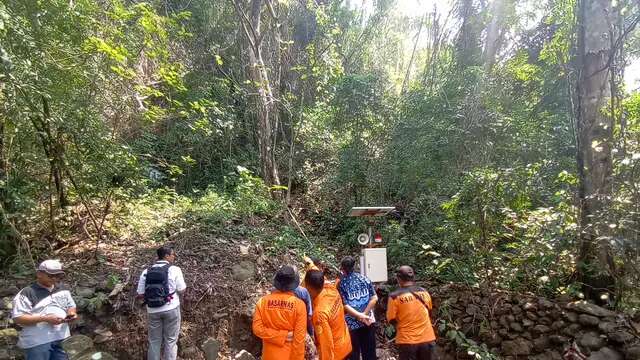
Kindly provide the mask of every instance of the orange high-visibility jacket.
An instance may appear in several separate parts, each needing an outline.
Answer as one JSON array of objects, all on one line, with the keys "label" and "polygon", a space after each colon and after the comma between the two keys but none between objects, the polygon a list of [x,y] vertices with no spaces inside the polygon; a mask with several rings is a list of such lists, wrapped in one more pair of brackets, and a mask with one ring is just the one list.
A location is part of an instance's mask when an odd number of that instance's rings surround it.
[{"label": "orange high-visibility jacket", "polygon": [[[396,327],[397,331],[396,340],[396,344],[418,344],[435,341],[436,337],[430,318],[429,312],[432,308],[432,303],[430,295],[425,289],[415,286],[410,287],[401,288],[391,293],[389,297],[386,317],[388,321],[397,321]],[[424,304],[416,298],[413,294],[420,297],[424,302]]]},{"label": "orange high-visibility jacket", "polygon": [[321,360],[341,360],[347,357],[351,353],[352,347],[349,332],[344,319],[344,308],[341,297],[336,289],[333,285],[327,284],[313,302],[313,323],[316,336],[319,356]]},{"label": "orange high-visibility jacket", "polygon": [[[275,291],[260,299],[256,305],[252,326],[254,334],[263,340],[262,360],[303,360],[305,352],[305,342],[307,322],[307,312],[304,302],[295,296],[294,292],[287,292]],[[293,342],[286,342],[287,335],[289,331],[293,332]]]}]

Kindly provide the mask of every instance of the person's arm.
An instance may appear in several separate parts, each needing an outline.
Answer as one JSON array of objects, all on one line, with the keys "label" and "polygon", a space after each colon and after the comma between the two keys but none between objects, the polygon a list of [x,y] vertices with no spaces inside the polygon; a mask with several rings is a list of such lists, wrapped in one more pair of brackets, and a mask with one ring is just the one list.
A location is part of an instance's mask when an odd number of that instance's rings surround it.
[{"label": "person's arm", "polygon": [[[353,317],[359,321],[367,325],[369,325],[372,323],[372,319],[366,314],[368,313],[365,308],[365,312],[360,312],[358,311],[354,308],[349,305],[346,304],[345,299],[343,296],[344,307],[345,313]],[[375,305],[375,302],[372,304]],[[376,300],[377,302],[377,298],[376,296]],[[371,304],[371,300],[370,303],[368,304]]]},{"label": "person's arm", "polygon": [[386,315],[387,321],[392,324],[398,321],[396,319],[397,313],[397,309],[395,299],[394,299],[390,297],[388,299],[388,303]]},{"label": "person's arm", "polygon": [[65,319],[52,314],[42,315],[30,314],[26,314],[13,318],[15,323],[21,326],[30,326],[35,325],[42,322],[46,322],[52,325],[57,325],[63,323]]},{"label": "person's arm", "polygon": [[270,328],[265,325],[263,321],[262,306],[262,300],[260,300],[256,306],[252,325],[252,329],[255,335],[263,340],[274,344],[278,346],[284,346],[290,336],[288,331],[284,330],[279,330]]},{"label": "person's arm", "polygon": [[377,295],[374,295],[370,300],[368,304],[362,313],[366,315],[370,313],[373,309],[377,303],[378,299]]},{"label": "person's arm", "polygon": [[52,314],[40,315],[42,314],[32,314],[32,305],[30,301],[20,293],[18,293],[13,300],[12,309],[12,318],[15,323],[21,326],[31,326],[43,322],[53,325],[57,325],[63,323],[64,319]]},{"label": "person's arm", "polygon": [[70,292],[67,292],[67,303],[66,308],[67,318],[63,319],[66,321],[72,321],[77,319],[77,309],[76,304]]},{"label": "person's arm", "polygon": [[347,299],[347,295],[346,291],[343,287],[339,286],[338,287],[338,291],[342,299],[342,301],[344,305],[344,309],[345,313],[355,318],[359,321],[364,322],[367,317],[366,315],[358,311],[349,305],[348,304]]},{"label": "person's arm", "polygon": [[296,304],[296,319],[293,333],[292,348],[292,353],[290,359],[299,360],[303,360],[305,355],[305,341],[307,329],[307,311],[303,301],[297,301]]},{"label": "person's arm", "polygon": [[176,292],[181,296],[183,295],[185,291],[187,286],[186,285],[182,271],[179,267],[176,267],[176,275],[177,273],[176,280]]},{"label": "person's arm", "polygon": [[373,308],[374,308],[378,300],[378,298],[374,288],[373,285],[369,279],[365,279],[367,280],[367,288],[369,295],[370,300],[369,301],[366,307],[363,312],[364,314],[368,316]]},{"label": "person's arm", "polygon": [[331,328],[329,324],[328,318],[325,314],[317,313],[315,317],[316,319],[314,323],[314,326],[316,330],[317,345],[319,357],[320,360],[334,360],[334,346],[332,333]]},{"label": "person's arm", "polygon": [[364,320],[369,317],[364,313],[358,311],[352,307],[348,305],[344,305],[344,309],[347,314],[350,315],[355,318],[359,321],[364,322]]},{"label": "person's arm", "polygon": [[146,276],[147,270],[145,269],[140,276],[137,288],[137,294],[136,298],[140,300],[142,300],[144,297],[145,288],[146,284]]}]

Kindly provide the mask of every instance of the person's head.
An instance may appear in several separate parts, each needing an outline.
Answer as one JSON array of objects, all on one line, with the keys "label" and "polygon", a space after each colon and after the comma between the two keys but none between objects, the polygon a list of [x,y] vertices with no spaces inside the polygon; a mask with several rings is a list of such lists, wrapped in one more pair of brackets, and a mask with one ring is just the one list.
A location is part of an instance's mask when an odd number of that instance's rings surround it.
[{"label": "person's head", "polygon": [[346,276],[354,271],[355,264],[355,260],[354,257],[350,256],[345,256],[341,261],[340,269]]},{"label": "person's head", "polygon": [[411,284],[415,282],[415,275],[414,271],[410,266],[404,265],[398,268],[396,272],[396,277],[400,286],[403,286],[407,284]]},{"label": "person's head", "polygon": [[324,263],[320,258],[316,257],[310,257],[310,258],[313,263],[319,270],[324,271],[326,265]]},{"label": "person's head", "polygon": [[167,261],[171,263],[175,261],[175,252],[172,248],[163,246],[163,247],[158,248],[157,251],[158,260],[162,260]]},{"label": "person's head", "polygon": [[300,282],[299,276],[296,270],[293,266],[285,265],[280,268],[276,273],[273,280],[273,285],[277,290],[284,291],[293,291],[299,286]]},{"label": "person's head", "polygon": [[305,276],[305,284],[312,298],[317,297],[323,289],[324,285],[324,272],[317,270],[308,270]]},{"label": "person's head", "polygon": [[61,262],[58,260],[46,260],[39,264],[36,275],[37,282],[43,286],[48,288],[53,286],[57,283],[60,282],[64,275],[64,273]]}]

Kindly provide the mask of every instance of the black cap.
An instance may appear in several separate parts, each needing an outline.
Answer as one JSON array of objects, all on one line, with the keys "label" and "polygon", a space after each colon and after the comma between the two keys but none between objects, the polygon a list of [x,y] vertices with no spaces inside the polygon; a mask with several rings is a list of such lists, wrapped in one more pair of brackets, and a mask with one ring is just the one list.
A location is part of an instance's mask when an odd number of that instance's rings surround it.
[{"label": "black cap", "polygon": [[281,291],[292,291],[296,289],[299,285],[300,281],[299,276],[295,270],[292,266],[285,265],[280,268],[276,273],[273,282],[275,288]]}]

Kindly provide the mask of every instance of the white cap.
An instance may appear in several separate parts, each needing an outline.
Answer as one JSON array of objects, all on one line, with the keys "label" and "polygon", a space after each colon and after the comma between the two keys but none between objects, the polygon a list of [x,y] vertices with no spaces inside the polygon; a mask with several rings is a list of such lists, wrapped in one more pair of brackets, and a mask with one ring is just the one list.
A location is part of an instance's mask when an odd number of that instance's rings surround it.
[{"label": "white cap", "polygon": [[51,260],[46,260],[39,264],[38,271],[43,271],[49,274],[64,274],[64,272],[62,268],[62,263],[58,260],[53,260],[49,259]]}]

